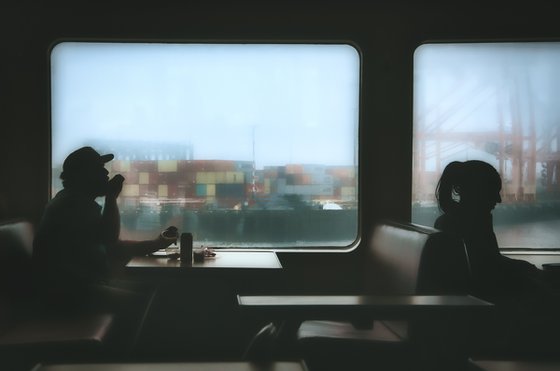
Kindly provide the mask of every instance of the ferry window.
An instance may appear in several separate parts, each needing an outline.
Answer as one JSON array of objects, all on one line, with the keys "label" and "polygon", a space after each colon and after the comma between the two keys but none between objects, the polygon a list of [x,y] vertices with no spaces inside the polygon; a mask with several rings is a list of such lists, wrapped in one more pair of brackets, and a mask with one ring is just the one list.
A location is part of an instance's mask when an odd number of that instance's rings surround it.
[{"label": "ferry window", "polygon": [[126,179],[119,201],[123,238],[135,239],[150,238],[168,224],[192,233],[196,244],[228,248],[341,248],[351,246],[358,237],[358,148],[360,57],[356,49],[348,44],[249,44],[105,42],[61,42],[51,51],[52,196],[63,187],[59,178],[63,160],[74,149],[88,145],[103,153],[114,153],[115,159],[106,165],[112,174],[121,173]]},{"label": "ferry window", "polygon": [[444,167],[451,161],[482,160],[492,164],[502,176],[502,202],[493,210],[495,230],[500,247],[545,248],[560,248],[558,241],[560,222],[560,106],[557,101],[560,90],[560,42],[510,42],[506,43],[450,43],[421,45],[416,51],[414,58],[414,156],[412,201],[412,222],[432,225],[439,214],[434,194],[437,182]]}]

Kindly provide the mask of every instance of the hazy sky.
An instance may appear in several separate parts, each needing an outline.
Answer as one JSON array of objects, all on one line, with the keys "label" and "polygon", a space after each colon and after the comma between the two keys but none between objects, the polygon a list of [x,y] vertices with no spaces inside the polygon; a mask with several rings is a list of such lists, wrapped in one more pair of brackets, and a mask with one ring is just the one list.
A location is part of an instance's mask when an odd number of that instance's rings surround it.
[{"label": "hazy sky", "polygon": [[53,165],[60,163],[69,152],[90,140],[109,139],[193,144],[195,159],[221,159],[252,160],[254,134],[256,166],[296,163],[352,165],[356,151],[359,101],[360,59],[355,49],[347,45],[262,45],[90,43],[65,43],[56,46],[51,55],[52,81],[52,99]]}]

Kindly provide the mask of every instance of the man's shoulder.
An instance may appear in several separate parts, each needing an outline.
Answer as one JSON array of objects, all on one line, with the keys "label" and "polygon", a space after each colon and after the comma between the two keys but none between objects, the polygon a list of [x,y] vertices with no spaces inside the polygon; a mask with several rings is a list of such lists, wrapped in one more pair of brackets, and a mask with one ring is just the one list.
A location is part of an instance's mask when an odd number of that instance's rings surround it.
[{"label": "man's shoulder", "polygon": [[96,202],[83,196],[64,190],[62,190],[49,202],[45,210],[44,219],[66,220],[78,217],[79,220],[90,219],[95,219],[101,216],[101,206]]},{"label": "man's shoulder", "polygon": [[63,207],[61,208],[70,207],[74,208],[76,207],[97,209],[101,209],[101,206],[94,200],[90,198],[86,197],[78,192],[73,192],[67,189],[63,189],[57,193],[53,199],[49,203],[48,207]]}]

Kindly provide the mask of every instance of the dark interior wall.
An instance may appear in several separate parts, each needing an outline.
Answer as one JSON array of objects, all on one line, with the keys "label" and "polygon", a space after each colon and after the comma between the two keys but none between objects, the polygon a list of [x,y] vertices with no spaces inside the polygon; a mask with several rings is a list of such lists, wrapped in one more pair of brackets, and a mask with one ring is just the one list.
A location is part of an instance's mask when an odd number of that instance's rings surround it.
[{"label": "dark interior wall", "polygon": [[[48,53],[51,45],[61,39],[208,41],[249,40],[348,41],[357,46],[362,54],[362,94],[360,140],[360,180],[362,240],[367,241],[368,227],[375,219],[386,218],[405,220],[409,218],[412,156],[412,71],[414,49],[422,43],[432,41],[509,40],[529,39],[544,40],[560,38],[560,26],[551,5],[541,0],[524,6],[499,2],[483,5],[428,2],[400,1],[250,1],[226,2],[160,1],[145,5],[130,1],[98,2],[27,1],[14,5],[0,5],[0,30],[3,42],[0,64],[0,119],[1,131],[0,162],[3,173],[0,185],[0,214],[2,218],[25,217],[37,222],[48,199],[50,178],[49,87]],[[293,282],[306,282],[312,287],[328,287],[338,284],[343,288],[353,285],[354,277],[346,274],[355,266],[359,250],[351,254],[283,254],[282,261],[291,269]]]}]

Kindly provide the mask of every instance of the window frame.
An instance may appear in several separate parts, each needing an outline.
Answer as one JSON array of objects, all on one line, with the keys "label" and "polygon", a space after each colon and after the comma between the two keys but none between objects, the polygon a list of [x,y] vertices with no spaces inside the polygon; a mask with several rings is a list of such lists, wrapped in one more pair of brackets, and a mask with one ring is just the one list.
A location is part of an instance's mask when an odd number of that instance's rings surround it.
[{"label": "window frame", "polygon": [[224,248],[230,251],[240,250],[245,251],[258,251],[269,250],[284,253],[309,253],[346,253],[354,251],[361,244],[363,237],[363,222],[362,218],[363,210],[362,200],[363,196],[361,191],[363,178],[361,169],[363,165],[362,152],[360,148],[360,134],[363,129],[363,119],[364,111],[362,87],[363,83],[363,53],[358,43],[352,40],[346,39],[243,39],[236,38],[220,39],[206,39],[202,38],[192,39],[177,38],[161,39],[153,39],[101,38],[89,38],[63,37],[52,41],[47,49],[48,87],[47,102],[49,121],[49,155],[48,160],[49,164],[48,201],[53,197],[53,165],[52,156],[53,150],[52,146],[53,130],[52,97],[52,76],[51,53],[56,46],[64,42],[106,43],[155,43],[184,44],[262,44],[297,45],[347,45],[353,48],[358,57],[358,112],[354,153],[357,162],[355,178],[356,200],[357,205],[356,236],[355,240],[347,246],[326,246],[322,245],[314,246],[277,248],[273,246],[249,248],[238,247]]}]

